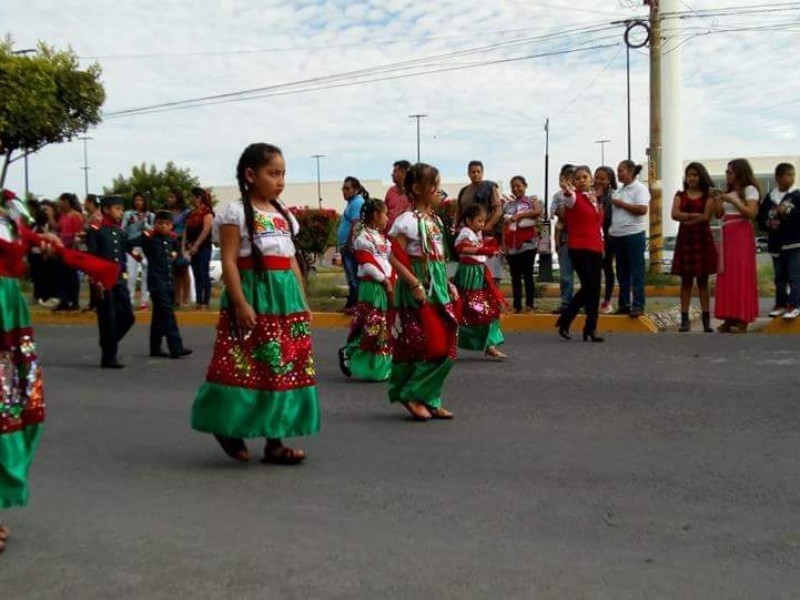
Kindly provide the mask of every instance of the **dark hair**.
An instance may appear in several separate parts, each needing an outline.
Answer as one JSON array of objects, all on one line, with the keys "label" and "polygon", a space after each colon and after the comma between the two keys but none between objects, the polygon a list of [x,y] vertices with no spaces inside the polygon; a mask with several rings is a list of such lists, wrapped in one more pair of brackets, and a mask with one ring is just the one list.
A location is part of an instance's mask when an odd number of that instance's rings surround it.
[{"label": "dark hair", "polygon": [[182,211],[186,209],[186,205],[184,197],[182,190],[178,189],[170,189],[170,194],[174,196],[176,200],[175,203],[174,210]]},{"label": "dark hair", "polygon": [[575,170],[575,166],[573,164],[567,163],[562,166],[559,173],[559,178],[564,177],[564,176],[573,174]]},{"label": "dark hair", "polygon": [[519,175],[516,175],[511,178],[510,183],[513,184],[513,182],[517,180],[521,182],[523,186],[527,186],[528,185],[526,180],[523,176]]},{"label": "dark hair", "polygon": [[[749,162],[743,158],[739,158],[733,160],[728,163],[728,169],[733,172],[736,184],[739,186],[742,193],[747,186],[754,186],[760,192],[760,187]],[[733,186],[729,186],[727,191],[730,192],[734,191]]]},{"label": "dark hair", "polygon": [[206,207],[210,214],[214,215],[214,212],[211,198],[208,192],[204,188],[198,187],[194,187],[191,191],[192,196],[199,199],[201,204]]},{"label": "dark hair", "polygon": [[607,175],[609,183],[609,190],[615,190],[618,186],[615,170],[608,166],[599,166],[595,171],[595,179],[599,172],[603,172]]},{"label": "dark hair", "polygon": [[64,192],[59,197],[59,201],[66,201],[70,204],[71,209],[76,211],[81,212],[80,202],[76,194]]},{"label": "dark hair", "polygon": [[404,187],[407,196],[413,201],[417,201],[418,199],[414,190],[414,185],[425,186],[430,186],[435,185],[436,180],[439,175],[439,171],[434,167],[425,163],[415,163],[407,172],[404,182]]},{"label": "dark hair", "polygon": [[470,160],[468,164],[468,171],[473,167],[477,166],[484,170],[484,166],[482,162],[478,160]]},{"label": "dark hair", "polygon": [[775,177],[778,178],[782,177],[787,174],[796,170],[793,165],[789,163],[780,163],[776,166],[775,173]]},{"label": "dark hair", "polygon": [[593,177],[593,173],[591,169],[588,165],[579,165],[574,168],[574,173],[576,174],[579,172],[583,171],[588,173],[590,177]]},{"label": "dark hair", "polygon": [[141,197],[143,201],[143,211],[149,211],[148,203],[147,199],[143,193],[136,190],[132,195],[131,200],[131,206],[135,211],[135,201],[137,197]]},{"label": "dark hair", "polygon": [[712,187],[714,187],[714,182],[705,166],[698,162],[690,162],[685,169],[685,175],[683,183],[684,192],[688,190],[687,176],[689,171],[693,170],[697,172],[699,179],[699,187],[704,194],[707,194]]},{"label": "dark hair", "polygon": [[627,159],[620,162],[619,166],[623,167],[627,170],[631,171],[635,177],[639,176],[643,168],[642,165],[638,165],[632,160]]},{"label": "dark hair", "polygon": [[358,178],[352,176],[348,176],[344,178],[344,182],[351,186],[356,190],[358,194],[362,196],[364,200],[368,200],[370,198],[369,193],[363,186]]},{"label": "dark hair", "polygon": [[476,218],[482,214],[486,215],[487,213],[486,209],[481,204],[473,203],[465,207],[460,216],[459,222],[457,223],[456,228],[466,224],[468,220],[472,220]]},{"label": "dark hair", "polygon": [[[254,259],[254,270],[260,274],[262,270],[261,260],[263,256],[260,250],[255,243],[254,239],[255,231],[255,212],[249,194],[249,186],[245,173],[248,169],[256,170],[267,164],[276,156],[283,156],[281,150],[277,146],[265,143],[254,143],[245,148],[237,164],[236,175],[240,193],[242,198],[247,234],[251,247],[251,252]],[[287,222],[293,243],[296,247],[295,231],[288,211],[277,199],[270,199],[270,203]],[[305,277],[305,265],[303,260],[297,260],[302,273]]]},{"label": "dark hair", "polygon": [[86,201],[87,201],[93,206],[96,208],[100,207],[100,198],[95,194],[88,194],[86,197]]},{"label": "dark hair", "polygon": [[410,162],[406,160],[401,160],[394,162],[393,167],[396,167],[401,169],[405,171],[409,170],[411,166]]},{"label": "dark hair", "polygon": [[387,208],[385,202],[379,199],[372,198],[365,201],[361,209],[360,218],[362,225],[367,226],[372,222],[376,215],[383,213]]}]

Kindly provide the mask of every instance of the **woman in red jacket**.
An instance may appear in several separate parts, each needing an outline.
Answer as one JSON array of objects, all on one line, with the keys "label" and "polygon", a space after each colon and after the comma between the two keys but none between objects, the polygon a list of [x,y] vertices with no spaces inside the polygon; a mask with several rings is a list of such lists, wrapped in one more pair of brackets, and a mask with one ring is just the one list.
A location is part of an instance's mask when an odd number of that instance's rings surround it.
[{"label": "woman in red jacket", "polygon": [[579,166],[575,172],[575,184],[566,183],[562,186],[566,200],[560,218],[564,218],[569,232],[568,241],[568,248],[570,259],[581,283],[581,287],[557,321],[558,333],[566,339],[570,339],[569,329],[572,322],[582,307],[585,307],[586,321],[583,333],[583,341],[604,342],[603,338],[596,334],[600,298],[602,263],[604,247],[602,227],[603,223],[603,211],[598,203],[592,188],[593,182],[591,170],[586,166]]}]

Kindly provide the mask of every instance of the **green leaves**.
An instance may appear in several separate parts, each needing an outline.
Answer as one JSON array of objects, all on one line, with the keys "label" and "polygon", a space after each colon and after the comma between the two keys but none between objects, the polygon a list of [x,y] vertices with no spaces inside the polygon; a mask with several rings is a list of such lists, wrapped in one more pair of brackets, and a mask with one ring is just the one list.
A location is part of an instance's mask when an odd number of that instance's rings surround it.
[{"label": "green leaves", "polygon": [[15,54],[10,35],[0,42],[0,145],[0,153],[6,155],[7,161],[13,153],[27,149],[37,149],[45,145],[69,140],[101,122],[101,108],[105,100],[105,91],[100,81],[101,67],[96,63],[85,69],[81,69],[77,56],[72,49],[60,51],[40,42],[37,53]]},{"label": "green leaves", "polygon": [[144,194],[150,204],[151,211],[163,206],[170,191],[178,189],[183,192],[184,198],[188,198],[191,189],[200,185],[197,177],[188,169],[181,169],[171,161],[166,163],[164,170],[159,170],[154,164],[148,165],[144,163],[132,167],[130,176],[126,177],[121,174],[112,181],[111,187],[103,188],[106,194],[118,194],[130,201],[134,192],[140,192]]}]

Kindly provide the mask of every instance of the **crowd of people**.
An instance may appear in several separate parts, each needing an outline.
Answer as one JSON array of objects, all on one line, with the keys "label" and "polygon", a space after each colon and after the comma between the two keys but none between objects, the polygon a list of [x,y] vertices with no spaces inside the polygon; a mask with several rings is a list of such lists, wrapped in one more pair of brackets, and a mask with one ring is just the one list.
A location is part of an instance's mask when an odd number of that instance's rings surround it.
[{"label": "crowd of people", "polygon": [[[266,439],[261,462],[294,466],[306,460],[305,451],[285,445],[283,439],[317,433],[321,414],[310,328],[311,316],[297,254],[298,222],[281,201],[287,166],[279,147],[254,143],[243,151],[236,168],[240,197],[215,216],[204,190],[192,190],[193,208],[187,211],[178,192],[171,195],[164,210],[150,214],[144,196],[136,195],[127,212],[120,196],[87,197],[84,212],[73,195],[63,194],[57,207],[42,203],[33,219],[18,199],[5,192],[0,212],[0,348],[3,397],[0,413],[0,509],[26,504],[28,471],[40,437],[45,408],[41,372],[27,306],[18,285],[28,252],[37,269],[54,268],[59,274],[58,308],[75,310],[78,304],[76,271],[88,274],[99,321],[103,368],[120,368],[115,347],[134,321],[126,256],[133,254],[132,270],[147,267],[145,299],[153,305],[150,356],[180,358],[192,353],[182,345],[173,310],[182,300],[181,267],[208,270],[204,262],[212,236],[220,245],[224,285],[212,357],[191,409],[191,428],[212,435],[226,454],[241,463],[250,460],[247,438]],[[538,199],[526,195],[527,181],[519,175],[510,180],[513,197],[504,201],[496,184],[483,180],[483,164],[474,160],[468,167],[471,183],[457,195],[452,232],[436,211],[442,201],[440,172],[431,164],[399,162],[394,165],[394,186],[385,200],[371,199],[356,178],[348,177],[341,190],[348,203],[338,234],[349,284],[348,306],[355,316],[345,345],[339,352],[340,368],[347,377],[388,382],[388,400],[405,408],[415,421],[450,420],[455,415],[443,405],[443,387],[459,350],[482,351],[489,360],[503,360],[500,316],[506,302],[496,285],[506,256],[513,276],[513,310],[533,309],[533,265],[545,212]],[[687,311],[693,282],[697,281],[704,310],[704,327],[709,330],[709,275],[717,273],[716,310],[722,332],[744,331],[758,310],[753,219],[768,231],[776,276],[776,307],[770,314],[790,319],[800,316],[800,194],[794,190],[794,168],[784,164],[776,169],[778,187],[760,200],[759,186],[747,161],[738,159],[728,163],[726,191],[717,190],[702,164],[687,165],[683,189],[675,196],[672,215],[680,224],[673,272],[682,278],[682,305]],[[607,313],[615,277],[619,280],[618,313],[636,316],[644,311],[644,252],[648,189],[637,180],[640,167],[625,160],[616,169],[564,166],[553,204],[564,296],[556,327],[565,339],[580,308],[586,312],[583,340],[601,342],[596,323],[601,309]],[[208,300],[207,281],[196,273],[196,295],[200,303]],[[459,262],[454,276],[448,277],[448,244]],[[721,243],[714,243],[711,219],[721,219]],[[577,273],[581,286],[574,294],[566,273]],[[8,541],[8,529],[0,523],[0,552]],[[34,294],[54,293],[40,280]],[[601,302],[601,279],[606,274],[606,295]],[[84,244],[89,254],[73,250]],[[160,346],[166,336],[169,353]]]}]

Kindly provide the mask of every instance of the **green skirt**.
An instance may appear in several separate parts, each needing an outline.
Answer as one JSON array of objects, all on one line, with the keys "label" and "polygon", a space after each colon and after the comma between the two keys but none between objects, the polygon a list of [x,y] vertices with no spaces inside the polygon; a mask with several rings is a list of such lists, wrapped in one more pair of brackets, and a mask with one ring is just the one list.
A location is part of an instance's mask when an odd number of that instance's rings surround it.
[{"label": "green skirt", "polygon": [[[389,383],[389,402],[420,402],[434,408],[440,408],[443,384],[453,366],[456,355],[456,345],[457,327],[454,308],[449,291],[445,262],[429,261],[428,266],[433,289],[428,290],[428,301],[438,308],[445,317],[445,321],[450,329],[452,341],[448,358],[436,361],[425,361],[425,333],[419,314],[419,304],[413,299],[412,291],[402,279],[397,280],[393,309],[390,315],[390,325],[393,360]],[[421,281],[425,280],[423,263],[415,259],[412,263],[414,273]]]},{"label": "green skirt", "polygon": [[266,270],[259,274],[252,270],[241,270],[243,294],[257,314],[256,328],[244,339],[237,334],[234,313],[227,291],[223,293],[214,349],[205,382],[197,393],[192,410],[192,426],[195,430],[237,438],[265,437],[278,438],[310,435],[320,429],[320,409],[317,392],[309,319],[298,281],[291,270]]},{"label": "green skirt", "polygon": [[41,436],[45,411],[41,368],[37,355],[27,306],[16,279],[0,275],[0,509],[27,504],[28,497],[28,472]]},{"label": "green skirt", "polygon": [[345,351],[353,378],[369,381],[386,381],[389,377],[392,365],[392,359],[387,322],[388,300],[385,286],[370,280],[360,280],[358,290],[358,296],[352,325]]},{"label": "green skirt", "polygon": [[500,319],[501,307],[498,300],[489,288],[486,278],[484,265],[459,264],[454,278],[454,282],[462,299],[462,312],[459,327],[458,347],[465,350],[483,351],[492,346],[496,346],[504,343],[504,337],[500,327]]}]

